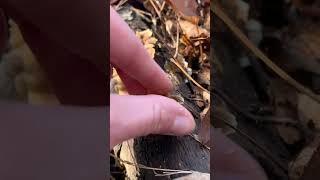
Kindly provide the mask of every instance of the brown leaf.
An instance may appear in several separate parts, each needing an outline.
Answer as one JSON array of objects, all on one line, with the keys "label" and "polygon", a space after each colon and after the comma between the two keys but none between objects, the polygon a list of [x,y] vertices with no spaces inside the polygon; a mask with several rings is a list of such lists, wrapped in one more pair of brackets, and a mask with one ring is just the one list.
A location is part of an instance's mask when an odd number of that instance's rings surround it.
[{"label": "brown leaf", "polygon": [[188,21],[193,23],[194,24],[198,24],[199,20],[199,15],[198,17],[197,10],[198,6],[195,0],[166,0],[166,2],[172,6],[172,7],[177,13],[182,15],[182,17]]},{"label": "brown leaf", "polygon": [[[303,123],[307,124],[309,120],[312,120],[316,128],[320,128],[320,103],[319,103],[307,96],[303,94],[299,94],[298,97],[298,109],[299,117],[300,117],[302,121],[306,121]],[[306,118],[301,118],[301,117],[305,117]]]},{"label": "brown leaf", "polygon": [[138,38],[140,38],[145,48],[151,57],[154,58],[155,53],[155,49],[154,48],[157,41],[158,40],[154,37],[153,36],[153,32],[149,29],[147,29],[143,31],[137,31],[136,34]]},{"label": "brown leaf", "polygon": [[174,7],[174,8],[182,13],[187,16],[197,16],[197,10],[198,6],[195,0],[166,0],[166,2]]},{"label": "brown leaf", "polygon": [[189,39],[192,38],[200,37],[202,35],[204,37],[210,37],[210,33],[205,29],[198,26],[188,21],[183,20],[179,20],[181,21],[179,22],[182,30]]}]

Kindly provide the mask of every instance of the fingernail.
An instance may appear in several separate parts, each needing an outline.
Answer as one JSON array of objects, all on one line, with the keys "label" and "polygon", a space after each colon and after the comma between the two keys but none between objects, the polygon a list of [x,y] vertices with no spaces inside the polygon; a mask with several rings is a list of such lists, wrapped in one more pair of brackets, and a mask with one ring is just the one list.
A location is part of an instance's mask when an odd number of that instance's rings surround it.
[{"label": "fingernail", "polygon": [[184,134],[191,132],[193,129],[193,127],[191,123],[194,123],[191,119],[185,116],[177,116],[174,121],[173,127],[173,131],[174,129],[175,133]]}]

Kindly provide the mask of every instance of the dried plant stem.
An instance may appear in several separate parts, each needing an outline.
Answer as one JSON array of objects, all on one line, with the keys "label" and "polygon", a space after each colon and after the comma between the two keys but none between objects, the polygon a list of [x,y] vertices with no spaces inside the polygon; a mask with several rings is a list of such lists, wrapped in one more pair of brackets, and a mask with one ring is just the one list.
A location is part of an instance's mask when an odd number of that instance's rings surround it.
[{"label": "dried plant stem", "polygon": [[[141,164],[137,164],[127,161],[115,156],[115,155],[110,153],[110,157],[111,156],[119,161],[128,165],[137,166],[138,166],[138,168],[149,170],[153,170],[156,176],[168,176],[178,174],[190,174],[194,173],[192,171],[182,170],[167,169],[161,168],[155,168],[146,166]],[[154,171],[162,171],[162,174],[157,173]]]},{"label": "dried plant stem", "polygon": [[165,6],[166,2],[164,0],[161,6],[160,11],[161,12],[162,12]]},{"label": "dried plant stem", "polygon": [[[152,15],[151,14],[135,8],[133,7],[130,8],[135,12],[135,13],[148,22],[149,22],[153,21],[151,19]],[[148,16],[151,18],[146,17]]]},{"label": "dried plant stem", "polygon": [[116,5],[115,10],[117,11],[129,0],[122,0]]},{"label": "dried plant stem", "polygon": [[284,80],[289,84],[296,88],[300,92],[304,93],[313,99],[320,103],[320,97],[315,94],[309,89],[305,87],[301,84],[295,80],[284,71],[280,68],[270,59],[259,49],[249,40],[235,24],[223,11],[219,6],[219,5],[211,3],[211,8],[212,12],[218,16],[230,29],[239,39],[247,48],[251,50],[253,54],[259,58],[261,60],[271,69]]},{"label": "dried plant stem", "polygon": [[194,134],[190,134],[189,136],[190,136],[196,141],[206,148],[206,149],[210,150],[210,147],[202,143]]},{"label": "dried plant stem", "polygon": [[[180,26],[178,24],[177,27],[177,33],[176,44],[176,48],[174,56],[174,58],[177,58],[179,47],[179,40],[180,28],[179,30]],[[180,17],[178,14],[177,21],[179,22],[180,21]]]},{"label": "dried plant stem", "polygon": [[150,17],[152,17],[152,14],[148,12],[135,8],[134,7],[130,7],[132,10],[141,14],[146,15]]},{"label": "dried plant stem", "polygon": [[176,60],[172,58],[170,58],[170,61],[176,65],[183,73],[189,80],[193,82],[196,86],[202,90],[207,93],[210,93],[209,90],[208,90],[203,87],[190,76],[178,62],[176,62]]},{"label": "dried plant stem", "polygon": [[159,18],[161,19],[161,15],[160,11],[157,6],[154,2],[153,0],[148,0],[151,4],[156,12]]}]

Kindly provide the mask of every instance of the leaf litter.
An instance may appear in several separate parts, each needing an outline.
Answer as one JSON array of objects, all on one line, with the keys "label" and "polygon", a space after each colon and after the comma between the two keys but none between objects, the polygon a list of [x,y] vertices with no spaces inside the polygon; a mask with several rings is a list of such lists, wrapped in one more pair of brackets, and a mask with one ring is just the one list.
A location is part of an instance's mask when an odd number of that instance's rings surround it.
[{"label": "leaf litter", "polygon": [[[319,3],[315,1],[308,2],[297,0],[284,3],[279,2],[274,4],[257,0],[248,2],[242,0],[228,1],[214,0],[211,9],[216,19],[214,32],[227,36],[229,39],[220,44],[220,48],[214,47],[215,59],[222,67],[219,71],[220,78],[226,76],[231,67],[225,62],[229,57],[220,50],[226,47],[234,49],[230,52],[236,56],[246,55],[251,60],[244,63],[239,63],[243,71],[247,71],[248,67],[255,69],[256,74],[251,76],[260,76],[260,87],[262,79],[261,73],[267,80],[267,85],[262,88],[269,100],[261,102],[261,99],[256,100],[255,109],[248,110],[247,106],[253,105],[241,102],[229,97],[238,93],[233,91],[229,94],[220,86],[214,90],[236,114],[240,127],[232,126],[244,139],[251,141],[253,145],[244,147],[257,158],[271,179],[309,179],[305,177],[315,177],[317,173],[311,171],[311,167],[319,167],[319,161],[312,161],[317,159],[319,147],[319,94],[318,90],[319,64],[319,53],[315,50],[320,48],[319,39],[319,13]],[[254,87],[250,96],[261,95],[254,81],[246,77]],[[260,149],[266,152],[271,150],[273,158],[265,158],[254,149]],[[288,21],[282,21],[280,14],[276,9],[280,9]],[[270,123],[262,124],[261,117],[268,117]],[[239,85],[236,92],[246,88],[244,84]],[[293,123],[275,123],[275,119]],[[253,119],[256,123],[250,124],[242,119],[248,120]],[[234,46],[230,46],[228,41],[236,42]],[[234,81],[241,80],[240,76],[234,77]],[[255,63],[251,62],[262,60],[263,64]],[[279,172],[273,164],[278,164]],[[268,5],[269,9],[262,9]],[[239,102],[246,105],[238,105]],[[259,69],[258,65],[264,67]],[[249,112],[249,116],[244,115]],[[243,133],[239,133],[240,128]]]},{"label": "leaf litter", "polygon": [[[193,0],[182,1],[168,0],[148,0],[144,1],[140,1],[144,6],[144,10],[135,7],[128,3],[118,7],[120,16],[124,18],[131,28],[135,30],[136,34],[139,38],[151,57],[156,59],[158,63],[162,66],[175,86],[174,91],[167,95],[172,98],[187,108],[195,117],[199,121],[195,135],[203,146],[208,146],[210,138],[210,94],[209,92],[210,86],[210,16],[209,1],[200,1],[200,4]],[[111,79],[112,84],[111,88],[112,92],[119,94],[123,94],[124,86],[119,77],[115,72]],[[150,26],[138,26],[134,22],[136,17],[140,17],[142,21],[144,21]],[[191,94],[185,94],[185,90],[180,88],[191,88]],[[133,13],[129,13],[125,9],[131,9]],[[186,102],[191,102],[191,108]],[[199,108],[200,112],[194,108],[192,106]],[[118,5],[115,2],[114,6]]]}]

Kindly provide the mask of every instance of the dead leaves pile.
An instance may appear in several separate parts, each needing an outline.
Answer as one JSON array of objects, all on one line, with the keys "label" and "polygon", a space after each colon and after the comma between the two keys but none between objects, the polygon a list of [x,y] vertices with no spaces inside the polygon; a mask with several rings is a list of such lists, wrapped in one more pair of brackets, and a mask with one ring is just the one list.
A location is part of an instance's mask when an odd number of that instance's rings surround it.
[{"label": "dead leaves pile", "polygon": [[156,43],[158,40],[154,37],[153,36],[153,32],[149,29],[147,29],[143,31],[137,31],[136,33],[137,37],[141,40],[145,48],[151,57],[154,58],[155,52],[155,47]]}]

